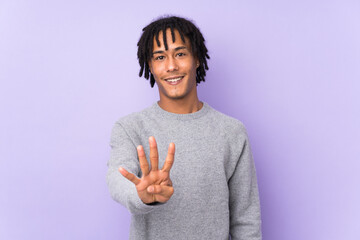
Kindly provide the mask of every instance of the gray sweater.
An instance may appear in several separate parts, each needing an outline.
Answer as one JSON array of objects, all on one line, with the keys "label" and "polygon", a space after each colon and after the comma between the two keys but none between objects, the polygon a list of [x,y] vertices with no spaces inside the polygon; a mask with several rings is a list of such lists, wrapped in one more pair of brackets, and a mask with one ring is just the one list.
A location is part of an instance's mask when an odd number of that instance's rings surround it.
[{"label": "gray sweater", "polygon": [[[108,165],[107,181],[112,198],[127,208],[132,214],[130,230],[130,239],[144,240],[148,239],[165,240],[198,239],[215,240],[230,239],[255,240],[261,239],[261,227],[260,208],[255,169],[248,137],[244,125],[238,120],[218,112],[205,102],[203,106],[199,111],[188,114],[177,114],[164,111],[156,101],[153,105],[137,113],[133,113],[118,120],[113,128],[111,138],[111,155]],[[117,170],[121,166],[141,178],[141,173],[136,148],[139,144],[143,146],[149,162],[149,145],[148,140],[149,136],[154,136],[157,142],[159,154],[159,170],[163,166],[170,141],[175,143],[175,159],[170,174],[174,189],[174,193],[168,202],[152,205],[144,204],[138,196],[135,185],[121,175]]]}]

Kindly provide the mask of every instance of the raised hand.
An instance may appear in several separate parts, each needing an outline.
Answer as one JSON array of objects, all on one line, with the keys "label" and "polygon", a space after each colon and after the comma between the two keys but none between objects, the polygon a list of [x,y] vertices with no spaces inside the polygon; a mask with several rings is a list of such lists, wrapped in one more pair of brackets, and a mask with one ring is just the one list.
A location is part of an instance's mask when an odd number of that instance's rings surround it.
[{"label": "raised hand", "polygon": [[135,184],[138,194],[140,198],[143,202],[147,204],[155,202],[165,202],[169,200],[172,195],[174,191],[170,177],[170,170],[172,166],[174,161],[175,149],[175,143],[169,143],[168,153],[163,167],[160,171],[158,168],[158,151],[156,142],[154,137],[149,137],[150,151],[150,156],[151,170],[149,167],[148,161],[147,161],[143,147],[140,144],[137,148],[137,151],[139,159],[140,167],[142,172],[142,176],[140,179],[120,166],[119,172],[126,178]]}]

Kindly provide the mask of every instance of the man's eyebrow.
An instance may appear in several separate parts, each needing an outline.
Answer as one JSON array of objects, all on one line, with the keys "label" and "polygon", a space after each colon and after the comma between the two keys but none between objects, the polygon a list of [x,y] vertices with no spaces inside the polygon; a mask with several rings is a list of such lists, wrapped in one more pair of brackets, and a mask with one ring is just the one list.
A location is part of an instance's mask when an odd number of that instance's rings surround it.
[{"label": "man's eyebrow", "polygon": [[160,50],[159,51],[155,51],[152,53],[153,55],[156,54],[164,53],[164,51]]},{"label": "man's eyebrow", "polygon": [[185,46],[181,46],[174,49],[176,51],[183,49],[187,49],[186,48]]},{"label": "man's eyebrow", "polygon": [[[186,46],[180,46],[178,47],[177,47],[173,50],[177,51],[183,49],[187,49]],[[151,54],[155,55],[153,54],[160,54],[165,52],[162,50],[158,50],[160,51],[155,51]]]}]

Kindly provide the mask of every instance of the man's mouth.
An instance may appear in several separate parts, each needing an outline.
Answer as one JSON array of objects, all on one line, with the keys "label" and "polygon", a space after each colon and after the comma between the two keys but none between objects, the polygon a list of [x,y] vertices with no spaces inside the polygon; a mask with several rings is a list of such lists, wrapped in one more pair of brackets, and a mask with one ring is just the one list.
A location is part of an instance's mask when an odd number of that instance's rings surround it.
[{"label": "man's mouth", "polygon": [[180,83],[180,82],[183,78],[185,76],[178,76],[180,77],[169,78],[165,79],[165,81],[172,85],[176,85],[176,84]]}]

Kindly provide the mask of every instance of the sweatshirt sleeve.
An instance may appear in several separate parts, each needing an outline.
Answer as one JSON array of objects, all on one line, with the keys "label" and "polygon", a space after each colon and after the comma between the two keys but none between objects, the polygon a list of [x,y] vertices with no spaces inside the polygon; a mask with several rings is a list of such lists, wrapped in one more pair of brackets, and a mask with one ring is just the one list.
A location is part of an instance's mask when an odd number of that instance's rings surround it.
[{"label": "sweatshirt sleeve", "polygon": [[122,175],[118,170],[120,166],[124,168],[128,171],[139,177],[141,172],[137,155],[136,146],[123,127],[120,122],[116,122],[112,130],[110,143],[111,149],[110,158],[107,164],[108,168],[107,175],[107,184],[112,198],[121,204],[129,210],[131,214],[145,214],[150,212],[161,205],[148,205],[142,202],[137,193],[135,185],[130,181],[124,177]]},{"label": "sweatshirt sleeve", "polygon": [[257,182],[256,172],[248,138],[245,127],[242,127],[242,138],[240,147],[241,151],[239,158],[234,171],[229,181],[229,191],[230,195],[229,197],[230,219],[230,235],[232,240],[262,240],[261,227],[260,205]]}]

